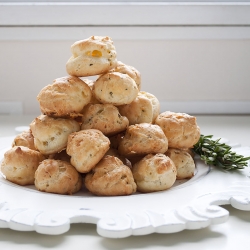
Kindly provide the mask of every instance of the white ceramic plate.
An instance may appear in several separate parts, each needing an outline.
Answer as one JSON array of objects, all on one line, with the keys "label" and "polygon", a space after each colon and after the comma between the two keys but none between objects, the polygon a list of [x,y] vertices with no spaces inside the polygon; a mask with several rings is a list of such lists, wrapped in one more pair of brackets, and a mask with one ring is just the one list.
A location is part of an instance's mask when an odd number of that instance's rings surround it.
[{"label": "white ceramic plate", "polygon": [[[177,181],[171,189],[165,191],[147,194],[136,194],[128,196],[116,197],[96,197],[83,190],[71,196],[45,193],[39,192],[32,186],[21,187],[8,181],[2,176],[0,178],[0,228],[9,228],[14,230],[27,231],[35,231],[39,233],[52,235],[61,234],[69,230],[71,223],[93,223],[97,225],[97,232],[104,237],[120,238],[132,235],[144,235],[154,233],[176,233],[186,229],[200,229],[215,224],[226,222],[229,215],[228,211],[218,205],[230,204],[236,208],[241,210],[250,211],[250,172],[249,167],[241,171],[225,172],[222,170],[207,166],[197,158],[195,175],[192,179],[183,181]],[[0,142],[0,159],[11,144],[13,137],[9,137]],[[233,143],[233,149],[238,153],[246,156],[250,155],[250,147],[241,147],[238,143]]]}]

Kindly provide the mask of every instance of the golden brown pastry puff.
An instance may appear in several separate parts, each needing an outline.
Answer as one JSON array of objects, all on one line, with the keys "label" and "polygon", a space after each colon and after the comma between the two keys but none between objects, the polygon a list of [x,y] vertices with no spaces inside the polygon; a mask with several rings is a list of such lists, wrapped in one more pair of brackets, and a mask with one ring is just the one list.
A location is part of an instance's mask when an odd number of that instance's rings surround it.
[{"label": "golden brown pastry puff", "polygon": [[36,150],[34,143],[34,137],[31,132],[31,130],[27,130],[29,131],[24,131],[15,137],[12,143],[12,147],[17,146],[24,146],[29,148],[33,150]]},{"label": "golden brown pastry puff", "polygon": [[157,125],[146,123],[140,123],[142,124],[130,125],[126,131],[125,136],[121,140],[118,149],[120,154],[127,156],[145,155],[151,153],[165,153],[168,148],[168,140],[160,127]]},{"label": "golden brown pastry puff", "polygon": [[4,154],[4,158],[1,164],[1,172],[5,175],[6,179],[14,183],[21,185],[32,185],[34,184],[34,180],[35,172],[40,162],[44,160],[45,158],[40,152],[33,150],[23,146],[14,146]]},{"label": "golden brown pastry puff", "polygon": [[81,128],[82,130],[87,129],[91,129],[91,128],[100,130],[104,135],[106,135],[110,136],[116,134],[125,130],[129,126],[129,122],[127,118],[127,117],[120,115],[118,108],[111,104],[88,104],[84,109],[82,113],[83,114],[82,119],[82,123]]},{"label": "golden brown pastry puff", "polygon": [[116,54],[116,50],[112,40],[110,37],[94,36],[89,37],[89,38],[75,42],[71,47],[71,51],[72,55],[66,64],[66,69],[69,75],[77,76],[79,77],[99,75],[104,73],[115,67],[117,63]]},{"label": "golden brown pastry puff", "polygon": [[31,130],[34,137],[34,142],[35,146],[42,154],[47,155],[57,153],[61,151],[66,148],[68,139],[68,135],[72,133],[80,130],[80,126],[78,122],[72,119],[56,118],[50,117],[46,115],[40,115],[31,122],[30,126]]},{"label": "golden brown pastry puff", "polygon": [[169,141],[169,147],[174,148],[192,148],[195,143],[199,141],[200,135],[200,129],[196,121],[196,117],[183,113],[177,113],[169,111],[168,111],[161,113],[156,119],[155,124],[159,125],[161,127]]},{"label": "golden brown pastry puff", "polygon": [[85,185],[88,190],[92,193],[99,196],[111,196],[128,195],[132,194],[136,192],[136,187],[131,170],[128,166],[124,165],[122,161],[116,157],[107,155],[86,175],[85,180]]},{"label": "golden brown pastry puff", "polygon": [[138,95],[135,99],[134,101],[133,101],[129,104],[118,106],[118,108],[121,114],[122,115],[127,117],[129,121],[129,125],[133,125],[141,123],[152,123],[153,121],[153,107],[151,101],[147,98],[141,95]]},{"label": "golden brown pastry puff", "polygon": [[40,92],[37,97],[37,99],[40,105],[41,112],[49,116],[58,117],[74,117],[81,116],[81,112],[84,107],[91,101],[92,96],[92,92],[89,86],[82,80],[76,77],[72,76],[67,76],[55,79],[52,84],[44,87]]},{"label": "golden brown pastry puff", "polygon": [[77,192],[81,189],[83,181],[81,176],[73,166],[69,163],[64,161],[51,159],[46,159],[40,163],[35,173],[35,184],[36,188],[40,191],[51,193],[62,194],[73,194]]},{"label": "golden brown pastry puff", "polygon": [[96,98],[101,103],[108,103],[117,106],[131,103],[136,97],[138,94],[138,90],[137,86],[135,82],[131,77],[126,74],[124,74],[117,72],[109,72],[105,74],[100,76],[94,83],[92,90],[92,92]]},{"label": "golden brown pastry puff", "polygon": [[177,171],[177,179],[183,179],[190,178],[194,176],[195,168],[195,163],[191,155],[185,150],[179,149],[169,148],[167,152],[165,153],[174,163],[176,167]]},{"label": "golden brown pastry puff", "polygon": [[146,192],[144,193],[151,192],[160,191],[168,189],[173,185],[176,180],[176,168],[174,162],[170,158],[163,154],[148,154],[141,160],[134,165],[133,166],[132,170],[135,181],[137,185],[137,190],[140,192]]},{"label": "golden brown pastry puff", "polygon": [[114,72],[118,72],[129,75],[135,82],[139,91],[140,91],[141,87],[141,75],[139,71],[135,68],[133,66],[127,65],[123,63],[120,61],[118,61],[117,64],[117,66],[110,71]]},{"label": "golden brown pastry puff", "polygon": [[160,103],[156,96],[155,96],[152,94],[148,92],[144,91],[140,91],[138,94],[138,96],[142,96],[150,100],[152,104],[153,110],[153,119],[152,117],[153,123],[157,117],[160,113]]},{"label": "golden brown pastry puff", "polygon": [[109,139],[101,131],[94,129],[83,130],[70,134],[68,138],[67,150],[67,154],[71,156],[71,160],[70,161],[72,165],[76,168],[78,172],[82,173],[86,173],[90,171],[102,158],[109,149],[110,143]]}]

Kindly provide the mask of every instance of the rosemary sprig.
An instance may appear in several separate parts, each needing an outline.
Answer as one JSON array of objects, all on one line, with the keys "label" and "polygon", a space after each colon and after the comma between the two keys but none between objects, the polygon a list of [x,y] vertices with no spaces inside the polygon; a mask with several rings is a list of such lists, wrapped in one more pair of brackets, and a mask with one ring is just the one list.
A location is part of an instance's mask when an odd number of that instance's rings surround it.
[{"label": "rosemary sprig", "polygon": [[206,135],[208,136],[201,135],[199,141],[194,145],[193,150],[196,154],[200,155],[201,160],[202,160],[208,165],[212,165],[228,170],[242,169],[247,166],[248,166],[248,162],[246,161],[250,160],[250,155],[249,157],[245,157],[236,153],[232,151],[230,146],[224,143],[219,143],[220,139],[215,140],[211,139],[214,136],[210,135]]}]

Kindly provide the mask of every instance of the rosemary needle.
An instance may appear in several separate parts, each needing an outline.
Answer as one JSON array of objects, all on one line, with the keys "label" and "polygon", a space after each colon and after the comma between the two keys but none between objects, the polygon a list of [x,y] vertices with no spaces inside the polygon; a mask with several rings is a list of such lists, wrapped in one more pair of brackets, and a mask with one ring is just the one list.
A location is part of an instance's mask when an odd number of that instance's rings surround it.
[{"label": "rosemary needle", "polygon": [[208,165],[212,165],[228,170],[242,169],[247,166],[248,166],[248,160],[250,160],[250,155],[249,157],[245,157],[236,153],[232,151],[230,146],[224,143],[220,143],[220,139],[214,140],[212,139],[213,135],[206,135],[208,136],[201,135],[199,141],[194,145],[193,150],[194,152],[200,156],[201,160],[202,160]]}]

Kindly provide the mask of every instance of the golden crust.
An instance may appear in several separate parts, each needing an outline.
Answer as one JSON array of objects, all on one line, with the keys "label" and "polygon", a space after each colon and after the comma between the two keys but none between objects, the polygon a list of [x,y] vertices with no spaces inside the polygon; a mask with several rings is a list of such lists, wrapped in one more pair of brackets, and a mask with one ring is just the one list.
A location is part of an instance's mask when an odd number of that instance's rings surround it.
[{"label": "golden crust", "polygon": [[196,117],[183,113],[176,113],[168,111],[167,111],[162,113],[156,118],[155,123],[161,127],[169,141],[169,147],[176,148],[192,148],[195,143],[199,141],[200,135],[200,129],[196,122]]},{"label": "golden crust", "polygon": [[15,137],[12,143],[12,147],[17,146],[22,146],[27,147],[33,150],[36,150],[34,143],[34,137],[31,132],[31,130],[27,130],[29,131],[24,131]]},{"label": "golden crust", "polygon": [[141,75],[139,71],[135,68],[133,66],[127,65],[119,61],[117,62],[117,66],[110,71],[113,72],[118,72],[129,75],[135,82],[139,91],[141,88]]},{"label": "golden crust", "polygon": [[142,124],[130,125],[126,131],[125,135],[122,139],[119,145],[118,149],[120,154],[127,156],[131,156],[144,155],[152,153],[165,153],[168,148],[168,140],[160,127],[156,125],[145,123],[140,123]]},{"label": "golden crust", "polygon": [[59,118],[55,118],[44,115],[40,115],[31,122],[30,126],[31,130],[34,137],[34,142],[35,146],[42,154],[47,155],[57,153],[61,151],[66,148],[68,139],[68,135],[72,133],[80,130],[80,126],[78,122],[74,120],[70,119]]},{"label": "golden crust", "polygon": [[68,143],[66,151],[67,151],[67,154],[71,156],[71,164],[76,168],[78,172],[82,173],[86,173],[90,171],[102,158],[108,150],[110,145],[110,141],[101,131],[94,129],[83,130],[70,134],[68,138]]},{"label": "golden crust", "polygon": [[34,184],[34,180],[35,172],[40,162],[44,160],[45,158],[40,152],[33,150],[23,146],[15,146],[9,150],[5,152],[3,162],[2,160],[1,167],[1,171],[6,177],[6,179],[10,181],[19,185],[30,185]]},{"label": "golden crust", "polygon": [[41,162],[37,169],[35,173],[35,184],[36,188],[40,191],[51,193],[62,194],[73,194],[77,192],[81,189],[83,181],[81,176],[76,170],[70,163],[64,161],[51,159],[48,159]]},{"label": "golden crust", "polygon": [[195,153],[192,148],[184,148],[186,149],[181,149],[187,152],[189,155],[190,153],[190,155],[194,160],[195,154]]},{"label": "golden crust", "polygon": [[131,103],[136,97],[138,94],[138,90],[137,86],[135,82],[131,77],[126,74],[124,74],[117,72],[109,72],[105,74],[100,76],[94,83],[94,85],[92,91],[97,100],[101,102],[102,103],[108,103],[117,106]]},{"label": "golden crust", "polygon": [[152,122],[154,122],[157,117],[160,113],[160,103],[156,96],[155,96],[152,94],[148,92],[142,91],[141,90],[138,94],[138,96],[141,96],[147,98],[151,102],[153,110],[153,115]]},{"label": "golden crust", "polygon": [[183,179],[190,178],[194,176],[195,168],[195,163],[191,155],[185,150],[179,149],[169,148],[167,152],[165,153],[174,163],[176,167],[177,171],[177,179]]},{"label": "golden crust", "polygon": [[78,78],[73,76],[67,76],[65,77],[58,78],[53,81],[53,84],[45,86],[40,92],[37,97],[37,99],[40,105],[41,112],[49,116],[58,117],[74,117],[81,116],[81,112],[84,107],[90,102],[92,97],[92,93],[90,87],[85,82]]},{"label": "golden crust", "polygon": [[81,130],[88,129],[97,129],[101,131],[104,135],[113,135],[121,132],[125,130],[129,126],[129,122],[127,118],[128,117],[122,116],[120,114],[118,108],[111,104],[89,104],[84,108],[83,112]]},{"label": "golden crust", "polygon": [[141,123],[152,123],[153,121],[153,107],[151,101],[147,98],[143,96],[139,95],[135,98],[136,99],[129,104],[118,106],[118,108],[120,112],[122,115],[127,117],[130,125],[133,125]]},{"label": "golden crust", "polygon": [[133,166],[132,170],[135,181],[137,185],[137,190],[140,192],[146,192],[144,193],[151,192],[160,191],[168,189],[173,185],[176,179],[176,168],[174,162],[170,158],[163,154],[151,154],[147,155]]},{"label": "golden crust", "polygon": [[121,160],[114,156],[106,155],[91,171],[91,172],[86,175],[85,180],[85,185],[88,190],[92,193],[99,196],[115,196],[128,195],[132,194],[136,192],[136,185],[134,181],[132,173],[129,167],[125,166]]},{"label": "golden crust", "polygon": [[66,64],[66,69],[69,75],[81,77],[99,75],[104,73],[110,70],[115,67],[117,63],[116,54],[116,50],[110,37],[92,36],[87,39],[78,41],[73,44],[71,48],[72,55]]}]

